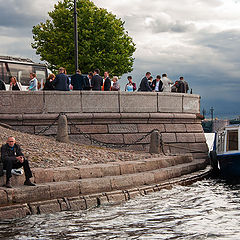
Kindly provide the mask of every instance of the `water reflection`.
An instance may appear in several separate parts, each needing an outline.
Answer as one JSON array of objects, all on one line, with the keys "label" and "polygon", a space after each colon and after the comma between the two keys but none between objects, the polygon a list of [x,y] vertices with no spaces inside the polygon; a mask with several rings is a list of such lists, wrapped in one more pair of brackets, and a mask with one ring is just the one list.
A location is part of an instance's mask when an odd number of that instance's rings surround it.
[{"label": "water reflection", "polygon": [[102,206],[99,208],[81,212],[69,212],[47,215],[30,216],[21,220],[7,221],[1,222],[0,231],[0,238],[3,239],[66,239],[66,240],[75,239],[161,239],[239,239],[240,235],[240,228],[239,224],[240,220],[239,204],[240,200],[240,185],[230,186],[223,183],[209,180],[199,182],[187,187],[177,186],[170,190],[166,190],[132,200],[122,205],[114,206]]}]

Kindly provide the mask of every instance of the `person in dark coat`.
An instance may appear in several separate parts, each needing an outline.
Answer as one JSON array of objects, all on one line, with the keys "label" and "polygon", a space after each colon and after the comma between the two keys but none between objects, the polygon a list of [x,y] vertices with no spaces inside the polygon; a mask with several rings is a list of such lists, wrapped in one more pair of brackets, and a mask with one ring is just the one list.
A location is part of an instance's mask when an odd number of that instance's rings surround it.
[{"label": "person in dark coat", "polygon": [[45,83],[44,86],[43,90],[54,90],[54,87],[52,83],[53,82],[55,78],[55,74],[49,74],[48,78],[47,78]]},{"label": "person in dark coat", "polygon": [[162,92],[162,86],[163,84],[161,80],[161,76],[159,75],[157,75],[156,79],[152,81],[151,87],[153,91],[158,92]]},{"label": "person in dark coat", "polygon": [[89,72],[87,76],[84,77],[84,79],[85,85],[84,90],[91,90],[91,80],[93,76],[93,73],[91,72]]},{"label": "person in dark coat", "polygon": [[85,87],[85,80],[83,75],[82,75],[80,70],[79,69],[75,72],[77,73],[71,76],[71,85],[73,86],[73,90],[83,90]]},{"label": "person in dark coat", "polygon": [[65,69],[61,67],[60,69],[59,67],[59,74],[57,74],[55,79],[52,81],[53,87],[54,85],[55,90],[64,91],[69,91],[69,79],[67,75],[65,73]]},{"label": "person in dark coat", "polygon": [[94,72],[94,74],[92,75],[94,75],[91,81],[92,86],[92,90],[97,91],[101,91],[101,87],[103,84],[103,80],[101,76],[98,74],[100,74],[100,70],[99,69],[95,69]]},{"label": "person in dark coat", "polygon": [[180,93],[187,93],[189,89],[189,85],[188,85],[187,81],[185,81],[183,77],[180,77],[178,81],[176,81],[175,85],[177,89],[177,92]]},{"label": "person in dark coat", "polygon": [[12,176],[11,171],[13,169],[23,167],[24,169],[25,175],[26,181],[25,179],[24,185],[31,186],[35,186],[35,184],[30,181],[31,176],[32,178],[32,173],[30,169],[29,164],[27,159],[25,159],[24,155],[21,150],[20,146],[16,144],[16,141],[14,137],[8,137],[7,142],[6,144],[2,145],[1,150],[1,160],[3,164],[3,169],[7,170],[6,171],[6,183],[4,186],[8,188],[12,188],[10,180]]},{"label": "person in dark coat", "polygon": [[6,90],[6,87],[4,82],[0,79],[0,90]]},{"label": "person in dark coat", "polygon": [[151,92],[152,90],[152,89],[149,84],[149,81],[148,81],[151,76],[151,73],[149,72],[147,72],[145,77],[141,80],[140,86],[138,90],[138,91]]},{"label": "person in dark coat", "polygon": [[19,82],[17,82],[16,77],[12,76],[10,76],[9,79],[9,86],[10,84],[9,89],[11,91],[18,91],[22,90],[21,83]]},{"label": "person in dark coat", "polygon": [[110,91],[111,89],[111,80],[109,76],[109,73],[108,72],[104,72],[104,89],[102,90],[106,91]]}]

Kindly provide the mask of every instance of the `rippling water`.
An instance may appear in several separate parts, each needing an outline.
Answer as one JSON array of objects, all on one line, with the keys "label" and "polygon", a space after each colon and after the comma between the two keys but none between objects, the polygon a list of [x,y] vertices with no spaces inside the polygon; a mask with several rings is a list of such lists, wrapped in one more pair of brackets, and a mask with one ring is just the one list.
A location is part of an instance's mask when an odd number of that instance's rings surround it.
[{"label": "rippling water", "polygon": [[177,186],[170,190],[166,190],[142,197],[137,198],[121,205],[110,206],[106,206],[81,212],[67,212],[48,215],[40,215],[30,216],[24,219],[11,221],[0,222],[0,239],[62,239],[132,239],[236,239],[240,239],[240,185],[231,186],[211,180],[205,180],[186,187],[181,186]]}]

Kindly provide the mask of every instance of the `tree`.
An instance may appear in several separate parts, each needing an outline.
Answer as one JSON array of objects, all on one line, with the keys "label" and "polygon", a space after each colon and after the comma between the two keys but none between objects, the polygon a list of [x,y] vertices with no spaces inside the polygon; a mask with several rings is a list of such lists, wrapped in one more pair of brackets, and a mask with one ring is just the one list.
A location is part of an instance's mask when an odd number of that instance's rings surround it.
[{"label": "tree", "polygon": [[[132,71],[133,62],[134,62],[133,54],[135,51],[135,45],[132,39],[124,29],[124,22],[105,9],[99,8],[90,0],[77,0],[78,25],[79,43],[78,41],[79,55],[79,67],[82,72],[86,73],[93,70],[95,68],[99,68],[101,72],[108,71],[113,75],[119,76],[125,73]],[[54,5],[54,10],[48,13],[51,19],[47,19],[45,23],[41,22],[36,26],[34,26],[32,31],[34,41],[31,46],[36,49],[36,53],[40,55],[42,60],[46,61],[50,69],[53,70],[57,69],[61,66],[65,67],[69,73],[73,73],[75,71],[74,62],[74,23],[73,19],[74,7],[74,0],[63,0]]]}]

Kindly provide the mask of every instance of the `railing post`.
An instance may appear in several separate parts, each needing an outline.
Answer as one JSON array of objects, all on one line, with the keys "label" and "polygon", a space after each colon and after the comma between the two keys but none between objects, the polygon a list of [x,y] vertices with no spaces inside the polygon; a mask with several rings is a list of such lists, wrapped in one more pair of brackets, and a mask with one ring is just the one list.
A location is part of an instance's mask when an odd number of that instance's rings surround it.
[{"label": "railing post", "polygon": [[68,143],[69,142],[68,129],[67,117],[64,115],[60,115],[58,119],[57,137],[56,140],[60,142]]},{"label": "railing post", "polygon": [[151,134],[150,139],[150,144],[149,153],[152,154],[157,154],[161,153],[161,151],[160,144],[161,144],[159,131],[158,130],[154,130]]}]

